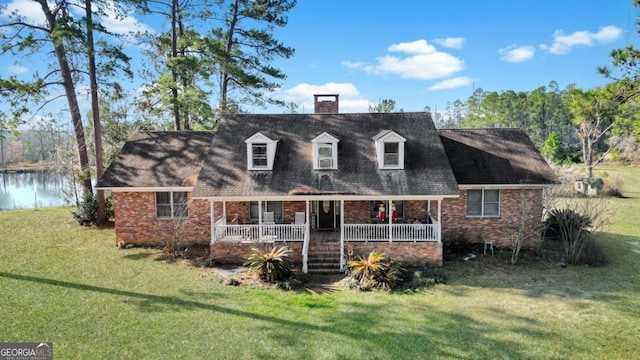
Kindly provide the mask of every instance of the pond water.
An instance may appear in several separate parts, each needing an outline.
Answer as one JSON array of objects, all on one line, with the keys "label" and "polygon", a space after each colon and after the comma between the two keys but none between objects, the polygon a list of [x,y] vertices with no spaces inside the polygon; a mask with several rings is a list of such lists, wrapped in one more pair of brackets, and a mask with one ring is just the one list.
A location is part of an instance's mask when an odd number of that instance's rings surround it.
[{"label": "pond water", "polygon": [[65,181],[61,176],[51,173],[39,171],[37,172],[0,172],[0,210],[25,209],[30,209],[66,205],[62,191],[65,187]]}]

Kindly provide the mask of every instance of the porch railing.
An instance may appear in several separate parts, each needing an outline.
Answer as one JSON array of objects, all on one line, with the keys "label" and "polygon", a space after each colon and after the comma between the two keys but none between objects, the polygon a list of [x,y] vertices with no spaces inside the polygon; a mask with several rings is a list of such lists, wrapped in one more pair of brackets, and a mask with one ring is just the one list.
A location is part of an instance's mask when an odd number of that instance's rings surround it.
[{"label": "porch railing", "polygon": [[215,241],[228,242],[262,242],[285,241],[304,241],[306,224],[285,224],[265,225],[249,224],[245,225],[239,224],[228,225],[216,224],[214,228],[215,230]]},{"label": "porch railing", "polygon": [[371,241],[411,241],[415,242],[422,241],[440,241],[440,224],[436,222],[429,224],[344,224],[344,241],[362,241],[366,242]]}]

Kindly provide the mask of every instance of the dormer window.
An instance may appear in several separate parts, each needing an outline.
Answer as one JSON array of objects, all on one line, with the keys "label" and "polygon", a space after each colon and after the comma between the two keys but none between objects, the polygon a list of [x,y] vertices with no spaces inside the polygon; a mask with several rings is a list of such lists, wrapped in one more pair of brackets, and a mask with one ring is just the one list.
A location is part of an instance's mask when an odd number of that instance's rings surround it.
[{"label": "dormer window", "polygon": [[267,150],[267,143],[257,143],[252,145],[252,168],[267,168],[268,163]]},{"label": "dormer window", "polygon": [[404,146],[407,139],[392,130],[384,130],[373,137],[375,144],[378,161],[379,169],[404,169]]},{"label": "dormer window", "polygon": [[383,159],[385,167],[395,167],[399,166],[399,143],[395,142],[385,142],[384,145],[384,159]]},{"label": "dormer window", "polygon": [[272,170],[273,168],[277,145],[279,139],[275,134],[268,132],[262,131],[256,133],[245,141],[247,145],[247,166],[248,170]]},{"label": "dormer window", "polygon": [[313,166],[314,170],[338,170],[338,165],[337,163],[338,159],[337,155],[338,149],[338,144],[339,140],[334,136],[326,132],[325,132],[312,139],[313,147]]}]

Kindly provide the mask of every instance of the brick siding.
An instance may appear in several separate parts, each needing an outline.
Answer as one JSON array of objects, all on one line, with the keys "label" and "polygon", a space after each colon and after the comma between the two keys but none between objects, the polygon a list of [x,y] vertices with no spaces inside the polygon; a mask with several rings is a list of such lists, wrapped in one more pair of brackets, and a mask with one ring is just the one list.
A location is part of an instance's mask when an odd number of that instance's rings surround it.
[{"label": "brick siding", "polygon": [[519,227],[523,218],[523,201],[528,213],[525,220],[523,249],[535,249],[540,241],[540,233],[542,225],[541,219],[542,215],[542,189],[516,190],[502,190],[500,192],[500,217],[491,218],[466,217],[466,208],[467,194],[466,190],[461,190],[460,198],[452,199],[444,199],[442,207],[442,239],[445,244],[468,243],[481,243],[485,240],[492,240],[495,247],[500,248],[511,248],[512,241],[518,236]]},{"label": "brick siding", "polygon": [[[492,240],[496,248],[510,248],[513,240],[517,237],[523,211],[523,200],[528,209],[528,215],[525,220],[525,241],[522,248],[535,248],[539,243],[540,239],[542,208],[542,189],[531,190],[500,190],[500,216],[495,218],[466,217],[466,191],[462,189],[460,198],[444,200],[442,206],[442,239],[444,244],[467,243],[481,243],[484,239]],[[155,194],[151,192],[114,192],[116,239],[119,244],[152,245],[162,245],[176,236],[186,245],[193,243],[208,244],[211,234],[210,227],[209,202],[205,200],[191,200],[189,195],[189,218],[180,220],[158,219],[155,214]],[[353,254],[364,254],[374,250],[382,251],[394,258],[416,265],[442,266],[442,244],[435,242],[377,242],[361,243],[353,242],[348,245]],[[217,243],[211,245],[211,253],[219,263],[242,263],[252,244],[243,243],[239,244]],[[368,201],[345,201],[345,223],[369,223],[371,219]],[[249,202],[226,202],[227,223],[237,218],[238,223],[249,223]],[[404,218],[425,218],[427,214],[427,201],[404,201]],[[284,201],[283,206],[284,223],[293,223],[295,219],[295,212],[306,212],[306,201]],[[219,220],[223,215],[222,202],[214,202],[214,219]],[[301,262],[301,243],[292,243],[297,262]],[[431,201],[431,216],[437,217],[437,201]]]},{"label": "brick siding", "polygon": [[389,257],[395,260],[402,261],[405,265],[418,266],[426,266],[441,267],[443,262],[442,251],[442,243],[438,242],[370,242],[366,243],[358,242],[349,242],[346,246],[346,256],[352,259],[359,256],[366,257],[372,251],[376,250],[384,253]]},{"label": "brick siding", "polygon": [[116,240],[119,245],[133,244],[138,245],[164,245],[175,240],[182,245],[187,246],[194,243],[207,244],[210,240],[210,210],[208,201],[198,199],[192,200],[189,192],[188,219],[160,219],[156,217],[155,192],[113,192]]},{"label": "brick siding", "polygon": [[302,250],[303,244],[302,242],[276,243],[233,243],[217,242],[210,245],[210,257],[214,259],[216,264],[227,265],[236,265],[243,264],[252,247],[256,247],[262,251],[269,251],[274,246],[288,246],[292,251],[292,263],[299,265],[302,263]]}]

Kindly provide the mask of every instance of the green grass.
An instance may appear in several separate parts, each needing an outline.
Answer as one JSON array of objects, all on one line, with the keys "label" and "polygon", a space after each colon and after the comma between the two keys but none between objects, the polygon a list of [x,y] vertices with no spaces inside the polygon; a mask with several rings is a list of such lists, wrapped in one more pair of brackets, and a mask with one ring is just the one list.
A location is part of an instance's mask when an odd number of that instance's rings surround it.
[{"label": "green grass", "polygon": [[144,358],[188,359],[203,358],[228,359],[413,359],[421,358],[502,359],[628,359],[637,356],[640,345],[640,202],[640,168],[601,167],[599,171],[621,174],[625,180],[624,194],[631,198],[612,200],[619,206],[618,215],[600,239],[610,264],[600,268],[573,266],[563,269],[551,260],[536,264],[530,259],[517,266],[509,266],[506,252],[468,262],[454,261],[445,263],[450,282],[416,293],[364,293],[342,291],[318,294],[220,285],[217,276],[204,276],[201,269],[181,263],[170,263],[154,260],[154,249],[117,250],[112,229],[83,229],[70,222],[69,208],[0,212],[0,342],[27,341],[52,341],[57,359],[111,359]]}]

